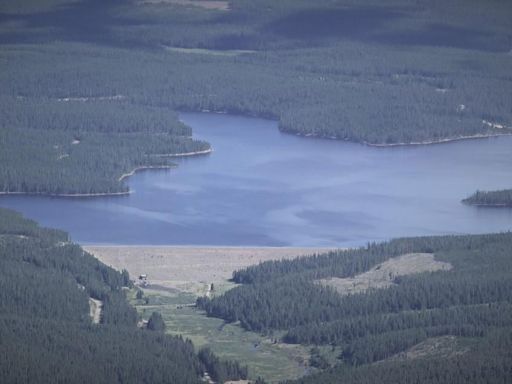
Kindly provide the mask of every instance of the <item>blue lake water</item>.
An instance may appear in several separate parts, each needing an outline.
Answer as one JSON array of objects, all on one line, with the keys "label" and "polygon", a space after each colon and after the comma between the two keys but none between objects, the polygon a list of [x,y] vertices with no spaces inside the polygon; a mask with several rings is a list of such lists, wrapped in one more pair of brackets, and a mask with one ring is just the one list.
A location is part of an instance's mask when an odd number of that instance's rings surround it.
[{"label": "blue lake water", "polygon": [[402,236],[497,232],[512,229],[512,209],[490,209],[470,207],[461,204],[460,200],[477,189],[499,189],[512,187],[512,137],[463,141],[437,145],[412,147],[377,148],[337,141],[303,138],[281,133],[273,121],[215,114],[184,114],[180,118],[194,129],[194,136],[211,142],[214,152],[208,156],[178,159],[179,167],[169,170],[151,170],[138,173],[127,181],[134,193],[129,196],[86,199],[64,199],[41,197],[13,196],[0,197],[0,206],[12,208],[48,226],[60,228],[70,232],[73,239],[81,243],[112,244],[239,245],[270,246],[352,246]]}]

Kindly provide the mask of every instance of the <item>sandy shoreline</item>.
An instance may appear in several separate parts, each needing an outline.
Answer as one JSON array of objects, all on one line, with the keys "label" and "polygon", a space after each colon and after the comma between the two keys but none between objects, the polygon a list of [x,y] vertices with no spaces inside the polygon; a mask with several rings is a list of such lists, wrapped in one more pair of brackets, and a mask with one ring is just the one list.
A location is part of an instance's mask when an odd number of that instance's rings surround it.
[{"label": "sandy shoreline", "polygon": [[[124,196],[131,194],[131,190],[126,191],[114,192],[86,193],[62,193],[34,192],[12,191],[0,191],[0,195],[19,195],[36,196],[59,197],[71,198],[92,197]],[[171,164],[173,165],[144,166],[140,166],[127,173],[122,174],[117,180],[120,182],[140,171],[151,169],[171,169],[176,167],[177,165]],[[172,158],[197,156],[206,155],[212,152],[212,148],[200,151],[180,153],[176,154],[157,154],[156,157],[167,157]]]},{"label": "sandy shoreline", "polygon": [[448,143],[460,141],[480,139],[485,139],[506,136],[512,136],[512,133],[498,133],[494,134],[478,134],[465,136],[461,136],[436,140],[424,141],[420,142],[398,143],[394,143],[384,144],[363,142],[363,144],[372,147],[398,147],[432,145]]},{"label": "sandy shoreline", "polygon": [[14,192],[4,191],[0,191],[0,195],[20,195],[35,196],[58,197],[74,198],[87,197],[95,197],[118,196],[123,196],[128,195],[132,193],[131,191],[113,192],[97,193],[88,193],[90,194],[81,193],[71,194],[67,193],[59,194],[55,194],[43,192],[24,192],[18,191],[20,192],[12,191]]},{"label": "sandy shoreline", "polygon": [[[134,175],[136,173],[143,170],[154,169],[172,169],[178,166],[174,164],[170,164],[168,165],[146,166],[140,166],[135,168],[131,171],[123,174],[119,177],[118,181],[123,181],[124,179]],[[209,154],[214,150],[212,148],[208,148],[208,149],[200,151],[188,152],[173,154],[155,154],[151,156],[160,157],[173,158],[186,157],[199,156]]]},{"label": "sandy shoreline", "polygon": [[207,148],[209,149],[198,151],[188,152],[173,154],[153,154],[150,156],[158,157],[175,158],[184,157],[197,156],[209,154],[213,152],[213,148]]},{"label": "sandy shoreline", "polygon": [[323,136],[315,134],[306,134],[290,131],[284,131],[284,133],[294,134],[299,137],[318,139],[332,140],[364,145],[370,147],[379,148],[402,147],[410,147],[425,146],[443,144],[461,141],[480,139],[484,139],[495,138],[505,136],[512,136],[512,133],[499,133],[479,134],[446,138],[435,140],[428,140],[416,142],[381,143],[373,143],[365,141],[354,141],[335,137]]},{"label": "sandy shoreline", "polygon": [[143,170],[154,169],[170,169],[176,167],[175,165],[162,165],[160,166],[140,166],[135,168],[131,171],[127,173],[123,174],[119,177],[118,181],[121,181],[128,177],[132,176],[136,173]]},{"label": "sandy shoreline", "polygon": [[478,207],[500,208],[505,208],[503,207],[512,208],[512,204],[500,203],[478,203],[466,202],[462,201],[462,203],[469,206]]}]

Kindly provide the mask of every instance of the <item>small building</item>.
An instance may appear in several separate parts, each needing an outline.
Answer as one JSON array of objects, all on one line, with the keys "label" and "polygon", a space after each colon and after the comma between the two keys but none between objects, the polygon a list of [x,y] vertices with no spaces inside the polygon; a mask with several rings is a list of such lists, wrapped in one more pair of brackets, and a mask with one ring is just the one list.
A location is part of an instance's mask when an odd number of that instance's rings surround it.
[{"label": "small building", "polygon": [[149,284],[148,280],[147,279],[147,274],[141,274],[140,273],[138,282],[135,284],[143,287],[147,287]]}]

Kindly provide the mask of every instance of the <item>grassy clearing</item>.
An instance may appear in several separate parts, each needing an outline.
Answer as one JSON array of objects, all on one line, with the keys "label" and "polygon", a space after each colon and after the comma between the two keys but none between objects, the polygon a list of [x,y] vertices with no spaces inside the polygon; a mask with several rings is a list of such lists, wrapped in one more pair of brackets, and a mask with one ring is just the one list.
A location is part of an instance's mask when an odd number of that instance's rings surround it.
[{"label": "grassy clearing", "polygon": [[[168,334],[180,335],[191,340],[197,348],[208,346],[221,357],[227,359],[235,359],[248,366],[251,380],[260,376],[271,382],[300,377],[311,370],[308,366],[309,349],[299,345],[291,345],[280,343],[273,343],[278,335],[270,336],[263,336],[253,332],[246,331],[236,324],[227,324],[222,320],[205,316],[204,312],[192,307],[182,306],[195,301],[195,295],[187,293],[173,293],[148,289],[144,289],[145,298],[141,300],[131,299],[144,319],[148,319],[153,311],[159,311],[165,320]],[[144,303],[147,298],[149,303]]]},{"label": "grassy clearing", "polygon": [[[222,294],[237,285],[229,281],[233,271],[267,260],[287,258],[326,251],[323,249],[301,248],[272,248],[226,247],[209,248],[193,247],[103,246],[88,246],[84,248],[107,264],[119,270],[126,269],[134,279],[146,273],[149,285],[143,288],[144,295],[143,299],[136,299],[136,290],[130,291],[130,300],[144,319],[148,319],[154,310],[161,313],[166,323],[168,333],[182,336],[191,340],[197,348],[208,346],[221,358],[237,360],[249,367],[250,378],[255,379],[260,376],[271,382],[300,377],[315,369],[309,368],[310,348],[299,345],[292,345],[276,342],[282,335],[277,333],[265,336],[254,332],[246,331],[236,324],[227,324],[222,320],[205,316],[204,312],[193,307],[197,297],[208,294],[213,296]],[[340,351],[322,347],[322,354],[333,364]],[[213,282],[214,290],[208,291]]]},{"label": "grassy clearing", "polygon": [[450,336],[445,336],[430,338],[384,361],[399,361],[426,358],[451,358],[457,355],[463,354],[469,351],[471,347],[475,344],[476,340],[469,338],[462,338],[449,335]]},{"label": "grassy clearing", "polygon": [[345,295],[363,292],[370,289],[381,289],[386,288],[394,284],[394,280],[396,277],[425,272],[433,272],[443,270],[448,270],[452,268],[451,263],[442,262],[435,259],[433,254],[425,253],[411,253],[390,259],[374,267],[368,271],[359,275],[349,278],[331,278],[318,280],[319,283],[325,285],[333,287],[341,294]]}]

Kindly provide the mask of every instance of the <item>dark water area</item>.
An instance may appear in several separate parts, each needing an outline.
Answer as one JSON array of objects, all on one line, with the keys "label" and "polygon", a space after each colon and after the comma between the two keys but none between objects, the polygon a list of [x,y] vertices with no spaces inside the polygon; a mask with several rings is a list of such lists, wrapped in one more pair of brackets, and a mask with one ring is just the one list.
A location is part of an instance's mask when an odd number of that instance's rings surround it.
[{"label": "dark water area", "polygon": [[404,236],[499,232],[512,229],[512,209],[490,209],[465,206],[459,200],[479,189],[499,189],[512,187],[512,137],[471,140],[429,146],[377,148],[337,141],[302,138],[279,132],[277,123],[266,120],[214,114],[183,114],[180,118],[192,127],[195,136],[210,142],[215,152],[207,156],[178,159],[179,167],[169,170],[153,170],[141,172],[127,180],[134,193],[129,196],[86,199],[66,199],[26,196],[0,196],[0,206],[15,209],[47,226],[60,228],[70,232],[74,242],[101,244],[147,244],[257,246],[352,246]]}]

